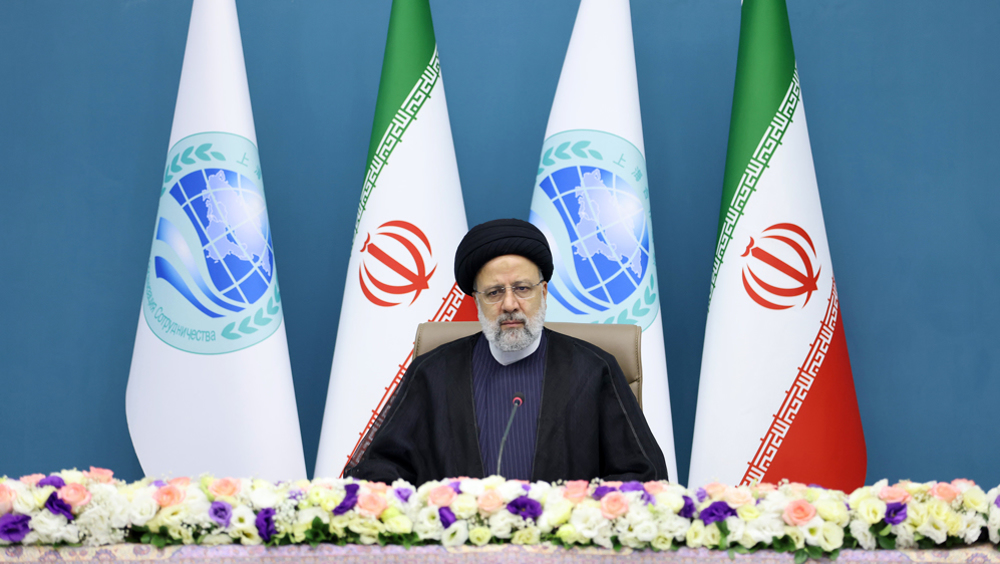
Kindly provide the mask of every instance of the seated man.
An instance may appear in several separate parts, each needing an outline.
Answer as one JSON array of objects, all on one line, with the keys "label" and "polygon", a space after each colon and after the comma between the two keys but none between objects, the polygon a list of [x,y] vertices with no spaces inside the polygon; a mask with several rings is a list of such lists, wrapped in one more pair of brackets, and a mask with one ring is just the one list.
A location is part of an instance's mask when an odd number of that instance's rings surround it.
[{"label": "seated man", "polygon": [[390,483],[399,477],[416,484],[448,477],[482,477],[498,474],[510,479],[555,481],[561,479],[651,480],[668,478],[664,458],[614,356],[591,344],[544,328],[548,282],[553,270],[552,256],[544,235],[533,225],[517,219],[493,220],[470,229],[456,251],[455,276],[459,288],[475,297],[483,332],[447,343],[413,360],[389,404],[380,415],[381,423],[362,459],[345,471],[347,476]]}]

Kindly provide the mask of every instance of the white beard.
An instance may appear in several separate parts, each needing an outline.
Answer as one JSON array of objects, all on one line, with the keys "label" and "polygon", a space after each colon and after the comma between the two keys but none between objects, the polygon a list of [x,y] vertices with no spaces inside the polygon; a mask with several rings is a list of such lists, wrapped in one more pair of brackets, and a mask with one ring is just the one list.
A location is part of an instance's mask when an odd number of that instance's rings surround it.
[{"label": "white beard", "polygon": [[[512,352],[522,350],[532,344],[540,335],[544,327],[544,322],[547,304],[543,298],[537,312],[530,318],[521,312],[505,313],[501,314],[492,322],[484,316],[482,309],[477,300],[477,314],[484,334],[489,342],[504,352]],[[500,324],[507,321],[523,321],[524,325],[515,329],[503,330]]]}]

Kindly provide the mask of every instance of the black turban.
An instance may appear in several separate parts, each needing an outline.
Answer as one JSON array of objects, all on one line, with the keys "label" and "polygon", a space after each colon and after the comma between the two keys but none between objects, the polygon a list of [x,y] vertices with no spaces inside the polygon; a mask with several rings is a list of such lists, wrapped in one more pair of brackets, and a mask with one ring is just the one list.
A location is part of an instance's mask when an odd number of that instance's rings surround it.
[{"label": "black turban", "polygon": [[546,239],[540,230],[531,223],[517,219],[497,219],[476,226],[469,230],[458,246],[455,257],[455,278],[459,288],[467,294],[472,294],[476,276],[482,267],[492,259],[505,255],[517,255],[525,257],[540,268],[543,280],[550,280],[553,270],[552,254]]}]

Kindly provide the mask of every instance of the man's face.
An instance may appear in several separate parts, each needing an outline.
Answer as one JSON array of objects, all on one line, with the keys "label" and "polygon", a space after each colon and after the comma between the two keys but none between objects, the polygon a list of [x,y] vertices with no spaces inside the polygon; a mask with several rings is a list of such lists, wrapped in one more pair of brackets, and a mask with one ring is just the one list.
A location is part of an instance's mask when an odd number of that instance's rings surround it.
[{"label": "man's face", "polygon": [[535,264],[526,258],[518,255],[504,255],[495,258],[484,265],[476,277],[475,288],[478,292],[483,292],[495,287],[506,287],[501,301],[493,304],[485,303],[482,294],[477,293],[477,306],[484,333],[490,341],[505,351],[514,351],[523,349],[533,342],[542,329],[545,314],[547,293],[547,283],[543,282],[535,288],[534,295],[526,299],[516,297],[509,287],[522,286],[533,286],[541,281],[539,269]]}]

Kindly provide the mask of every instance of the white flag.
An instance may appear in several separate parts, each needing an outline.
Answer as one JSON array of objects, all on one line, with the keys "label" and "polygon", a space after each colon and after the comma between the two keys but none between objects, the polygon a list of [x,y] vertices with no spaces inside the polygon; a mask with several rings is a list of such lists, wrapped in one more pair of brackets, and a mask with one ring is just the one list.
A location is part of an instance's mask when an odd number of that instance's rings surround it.
[{"label": "white flag", "polygon": [[126,413],[135,451],[148,476],[214,474],[221,476],[253,476],[272,480],[305,478],[306,472],[258,152],[235,2],[231,0],[194,0],[185,53],[126,396]]},{"label": "white flag", "polygon": [[582,0],[560,77],[545,136],[529,219],[544,232],[553,251],[555,272],[549,286],[547,319],[554,321],[639,324],[642,328],[642,411],[666,459],[670,479],[677,480],[667,372],[657,286],[648,187],[629,4],[628,0]]},{"label": "white flag", "polygon": [[352,455],[360,458],[377,426],[376,417],[389,400],[410,363],[416,326],[425,321],[467,321],[477,319],[474,300],[458,289],[454,279],[454,252],[468,230],[429,5],[427,0],[393,2],[364,185],[348,271],[316,467],[315,477],[339,476]]}]

